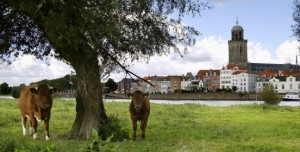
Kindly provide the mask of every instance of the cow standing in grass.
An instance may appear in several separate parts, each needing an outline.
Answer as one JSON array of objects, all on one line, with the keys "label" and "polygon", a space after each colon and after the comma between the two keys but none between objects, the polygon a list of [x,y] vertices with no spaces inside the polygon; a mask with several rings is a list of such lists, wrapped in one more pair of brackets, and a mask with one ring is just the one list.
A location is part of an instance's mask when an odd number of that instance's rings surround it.
[{"label": "cow standing in grass", "polygon": [[29,86],[25,86],[22,88],[18,103],[18,105],[20,109],[21,115],[21,119],[23,131],[23,135],[26,135],[26,122],[27,118],[30,118],[30,132],[32,136],[33,134],[33,139],[37,139],[37,125],[38,127],[37,121],[39,121],[43,120],[44,122],[44,128],[46,136],[46,140],[50,140],[49,129],[49,122],[51,114],[51,111],[53,100],[52,94],[56,92],[56,88],[51,88],[47,86],[49,85],[33,85]]},{"label": "cow standing in grass", "polygon": [[144,94],[144,93],[140,91],[136,91],[133,93],[127,93],[128,97],[132,98],[129,109],[131,117],[133,127],[133,131],[132,138],[134,141],[136,138],[137,121],[140,121],[141,137],[143,140],[145,137],[145,133],[148,119],[150,112],[150,104],[148,96],[148,94]]}]

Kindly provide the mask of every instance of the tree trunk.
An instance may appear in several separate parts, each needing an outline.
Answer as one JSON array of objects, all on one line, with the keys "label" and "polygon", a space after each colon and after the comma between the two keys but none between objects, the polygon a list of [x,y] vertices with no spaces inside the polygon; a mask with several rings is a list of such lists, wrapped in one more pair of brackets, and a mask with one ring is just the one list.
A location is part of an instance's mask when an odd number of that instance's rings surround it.
[{"label": "tree trunk", "polygon": [[99,133],[100,122],[107,119],[103,103],[102,96],[101,82],[100,77],[100,73],[97,56],[95,55],[90,55],[86,56],[82,55],[79,62],[72,64],[76,72],[77,80],[76,112],[76,116],[71,132],[71,138],[77,138],[90,139],[93,128]]}]

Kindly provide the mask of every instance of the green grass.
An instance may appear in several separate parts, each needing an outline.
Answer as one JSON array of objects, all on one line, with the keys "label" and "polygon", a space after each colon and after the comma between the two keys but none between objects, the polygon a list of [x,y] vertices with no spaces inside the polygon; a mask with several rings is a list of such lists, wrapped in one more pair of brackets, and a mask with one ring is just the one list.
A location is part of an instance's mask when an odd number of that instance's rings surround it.
[{"label": "green grass", "polygon": [[[142,141],[139,137],[136,141],[109,142],[102,145],[101,151],[167,151],[206,151],[210,152],[215,151],[226,151],[230,152],[237,151],[300,151],[300,107],[284,107],[261,105],[246,105],[226,107],[211,107],[200,105],[184,104],[186,105],[171,105],[151,104],[151,111],[146,132],[146,140]],[[8,151],[12,150],[19,151],[56,151],[67,152],[84,151],[92,141],[68,140],[67,136],[72,126],[75,115],[75,101],[67,101],[55,99],[50,122],[50,134],[52,137],[51,141],[44,141],[43,124],[39,123],[38,131],[40,139],[35,141],[29,136],[23,136],[20,121],[20,115],[17,106],[17,100],[12,100],[0,99],[0,151]],[[105,104],[107,114],[117,116],[124,125],[123,127],[131,134],[131,123],[128,110],[129,103],[123,103],[109,102]]]}]

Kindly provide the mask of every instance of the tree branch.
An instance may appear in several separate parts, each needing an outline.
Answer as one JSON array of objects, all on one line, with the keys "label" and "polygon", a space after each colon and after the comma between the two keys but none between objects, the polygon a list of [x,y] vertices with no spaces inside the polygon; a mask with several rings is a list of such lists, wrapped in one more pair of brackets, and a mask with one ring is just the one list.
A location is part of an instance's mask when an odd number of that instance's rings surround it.
[{"label": "tree branch", "polygon": [[116,63],[118,64],[116,65],[118,65],[126,72],[126,76],[129,72],[130,77],[132,78],[130,74],[134,75],[136,77],[141,80],[142,80],[147,83],[151,85],[152,87],[156,87],[154,85],[146,80],[135,74],[127,69],[126,68],[126,67],[121,64],[121,63],[117,61],[118,60],[114,58],[111,54],[104,50],[103,52],[105,52],[111,59],[112,60]]}]

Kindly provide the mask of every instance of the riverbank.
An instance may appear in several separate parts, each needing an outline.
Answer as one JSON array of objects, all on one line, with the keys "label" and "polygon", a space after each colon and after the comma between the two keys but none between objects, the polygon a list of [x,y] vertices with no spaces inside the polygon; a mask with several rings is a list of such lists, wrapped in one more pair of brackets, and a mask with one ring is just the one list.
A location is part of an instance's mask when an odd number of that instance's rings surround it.
[{"label": "riverbank", "polygon": [[[217,93],[213,92],[215,93],[206,93],[202,94],[196,93],[174,94],[151,94],[149,95],[150,99],[161,100],[213,100],[232,101],[259,101],[261,100],[259,94],[251,93],[248,94],[244,96],[241,96],[237,93],[225,93],[223,94]],[[104,97],[107,99],[127,99],[128,97],[126,95],[122,94],[106,94]],[[281,99],[283,95],[279,94],[278,93],[278,97]]]}]

